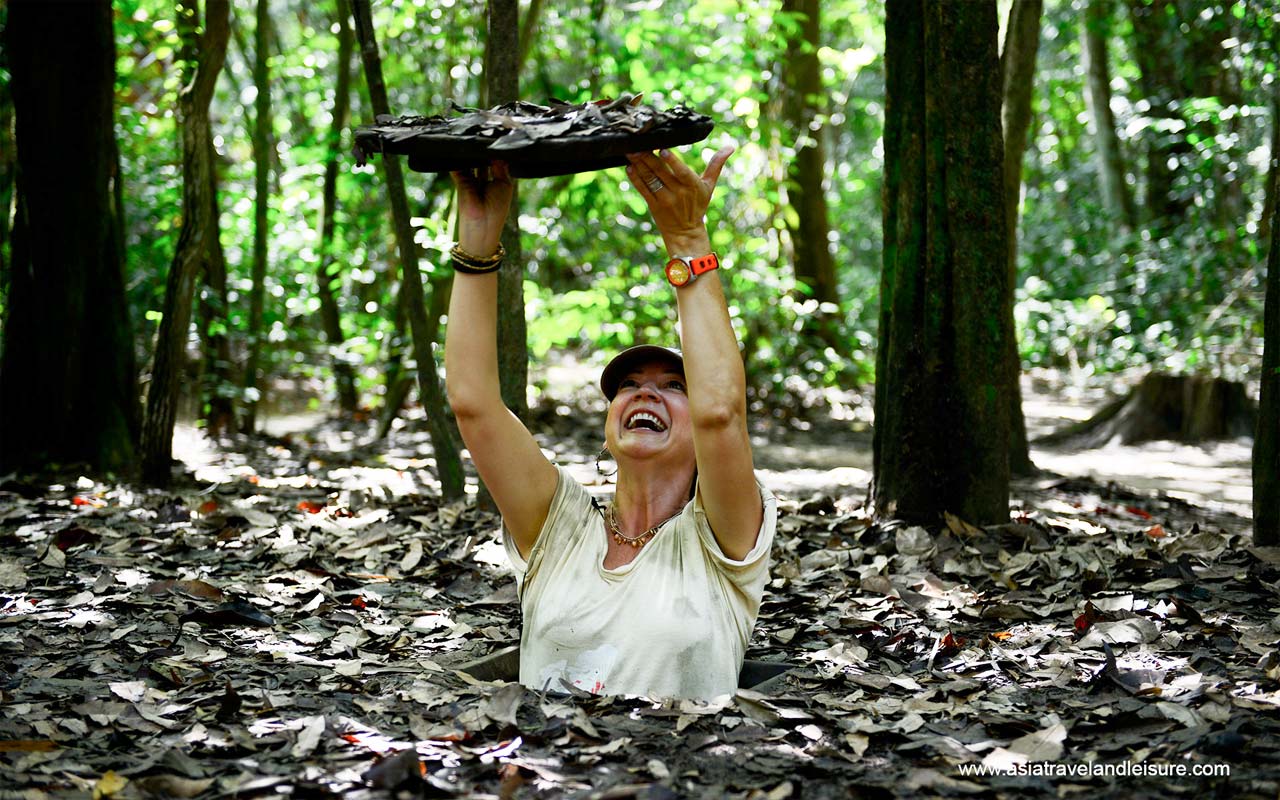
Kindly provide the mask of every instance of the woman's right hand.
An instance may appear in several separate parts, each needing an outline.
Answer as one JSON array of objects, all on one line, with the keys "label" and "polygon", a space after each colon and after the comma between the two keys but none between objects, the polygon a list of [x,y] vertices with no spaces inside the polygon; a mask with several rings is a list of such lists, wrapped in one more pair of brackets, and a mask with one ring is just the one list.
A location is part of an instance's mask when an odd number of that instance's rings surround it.
[{"label": "woman's right hand", "polygon": [[484,257],[496,252],[510,207],[514,186],[507,163],[503,161],[494,161],[487,170],[477,170],[482,174],[488,171],[488,177],[479,176],[473,172],[451,172],[458,193],[459,215],[458,242],[462,249],[475,256]]}]

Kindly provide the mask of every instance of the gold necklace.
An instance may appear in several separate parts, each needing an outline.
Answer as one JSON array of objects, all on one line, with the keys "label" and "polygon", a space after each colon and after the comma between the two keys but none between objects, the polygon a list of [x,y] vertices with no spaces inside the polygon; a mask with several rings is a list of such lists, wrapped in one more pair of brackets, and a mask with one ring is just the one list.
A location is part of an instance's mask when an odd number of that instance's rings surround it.
[{"label": "gold necklace", "polygon": [[614,505],[610,503],[605,512],[605,520],[612,537],[618,544],[631,546],[638,549],[649,542],[664,524],[679,515],[680,511],[635,537],[628,537],[622,534],[616,516]]}]

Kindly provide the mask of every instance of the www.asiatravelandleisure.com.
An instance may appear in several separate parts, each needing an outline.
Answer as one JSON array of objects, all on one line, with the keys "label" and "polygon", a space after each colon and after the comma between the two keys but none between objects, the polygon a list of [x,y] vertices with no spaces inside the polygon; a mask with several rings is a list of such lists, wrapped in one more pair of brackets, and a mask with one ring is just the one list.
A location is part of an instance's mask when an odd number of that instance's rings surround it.
[{"label": "www.asiatravelandleisure.com", "polygon": [[1029,762],[1000,767],[994,767],[979,763],[957,765],[959,773],[964,776],[1070,777],[1230,777],[1231,765],[1224,763],[1189,764],[1185,763],[1149,763],[1125,761],[1108,763],[1087,761],[1083,762]]}]

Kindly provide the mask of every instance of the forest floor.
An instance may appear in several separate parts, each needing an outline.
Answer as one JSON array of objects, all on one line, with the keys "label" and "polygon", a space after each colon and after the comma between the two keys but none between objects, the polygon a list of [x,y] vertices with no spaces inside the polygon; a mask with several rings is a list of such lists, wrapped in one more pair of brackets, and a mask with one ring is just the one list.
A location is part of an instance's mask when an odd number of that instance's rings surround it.
[{"label": "forest floor", "polygon": [[[189,471],[168,493],[86,479],[0,478],[0,797],[205,797],[310,796],[870,797],[1076,795],[1277,797],[1280,776],[1280,549],[1251,546],[1247,442],[1192,448],[1162,444],[1089,453],[1036,450],[1036,463],[1055,472],[1016,483],[1013,522],[979,531],[960,519],[934,530],[870,520],[862,506],[869,470],[869,435],[852,421],[764,426],[756,433],[758,465],[782,501],[772,574],[748,657],[793,665],[778,687],[702,702],[540,694],[509,683],[479,681],[455,667],[518,641],[519,611],[493,515],[438,502],[424,435],[409,425],[378,447],[334,424],[296,417],[265,435],[220,450],[187,432],[181,440]],[[551,403],[537,420],[545,442],[592,490],[609,491],[594,465],[599,415]],[[1088,405],[1032,396],[1032,427],[1086,412]]]}]

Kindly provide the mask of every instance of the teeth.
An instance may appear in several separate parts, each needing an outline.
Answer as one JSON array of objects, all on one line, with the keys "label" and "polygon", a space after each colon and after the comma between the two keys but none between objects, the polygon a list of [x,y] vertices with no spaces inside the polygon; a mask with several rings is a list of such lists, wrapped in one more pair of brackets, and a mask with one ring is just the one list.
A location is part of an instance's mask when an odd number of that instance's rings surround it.
[{"label": "teeth", "polygon": [[663,431],[667,428],[656,415],[644,411],[640,411],[632,415],[629,419],[626,425],[626,429],[634,429],[639,422],[647,420],[659,431]]}]

